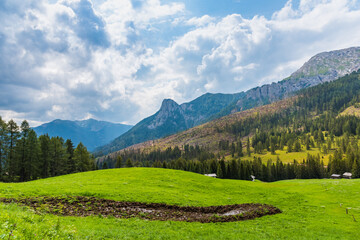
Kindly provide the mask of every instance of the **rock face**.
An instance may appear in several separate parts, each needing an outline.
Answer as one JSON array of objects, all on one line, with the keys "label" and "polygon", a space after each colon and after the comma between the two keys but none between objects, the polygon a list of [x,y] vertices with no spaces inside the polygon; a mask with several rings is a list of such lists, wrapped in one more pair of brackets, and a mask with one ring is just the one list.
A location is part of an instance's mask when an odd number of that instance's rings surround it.
[{"label": "rock face", "polygon": [[242,92],[237,94],[213,94],[207,93],[190,102],[179,105],[174,101],[170,99],[165,99],[159,111],[153,115],[143,120],[130,130],[107,145],[103,147],[96,149],[95,155],[99,156],[122,149],[135,144],[164,137],[226,115],[232,113],[271,103],[286,97],[299,90],[325,82],[331,81],[350,73],[360,68],[360,46],[347,49],[321,53],[313,57],[289,77],[279,82],[265,85],[251,89],[246,92]]},{"label": "rock face", "polygon": [[247,91],[243,97],[237,101],[236,106],[229,112],[221,113],[225,115],[231,112],[235,112],[270,103],[286,97],[299,90],[326,82],[332,81],[336,79],[359,69],[360,67],[360,47],[354,47],[346,49],[321,53],[314,56],[299,69],[289,77],[279,82],[265,85]]},{"label": "rock face", "polygon": [[103,121],[99,121],[92,119],[82,121],[78,121],[60,120],[58,119],[53,121],[34,128],[33,129],[38,135],[47,134],[51,137],[55,136],[59,136],[65,139],[71,139],[75,146],[80,142],[81,142],[91,151],[98,147],[108,143],[115,138],[120,135],[129,130],[132,126],[128,125],[111,123]]},{"label": "rock face", "polygon": [[190,102],[179,105],[175,101],[168,99],[163,100],[163,102],[159,111],[153,115],[143,120],[137,124],[130,130],[110,143],[102,147],[95,150],[95,155],[99,156],[122,149],[135,144],[150,140],[154,140],[163,137],[185,130],[205,122],[231,104],[237,101],[244,93],[234,94],[213,94],[207,93]]}]

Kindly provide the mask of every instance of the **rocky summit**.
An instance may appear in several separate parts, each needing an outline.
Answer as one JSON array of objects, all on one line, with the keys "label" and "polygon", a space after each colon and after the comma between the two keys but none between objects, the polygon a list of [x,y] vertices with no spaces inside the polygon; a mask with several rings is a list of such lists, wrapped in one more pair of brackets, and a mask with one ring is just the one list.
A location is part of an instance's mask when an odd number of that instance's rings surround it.
[{"label": "rocky summit", "polygon": [[[246,92],[242,98],[238,100],[231,112],[235,112],[266,104],[273,102],[288,96],[297,91],[305,88],[317,85],[321,83],[332,81],[336,79],[359,69],[360,67],[360,47],[352,47],[352,48],[320,53],[313,57],[289,77],[277,83],[267,84],[260,87],[253,88]],[[221,115],[227,115],[229,112],[225,112]]]},{"label": "rocky summit", "polygon": [[96,150],[96,155],[99,156],[125,148],[132,145],[150,140],[158,139],[193,127],[235,112],[241,111],[268,104],[290,96],[300,90],[326,82],[332,81],[347,74],[360,69],[360,46],[346,49],[320,53],[314,56],[299,69],[287,78],[276,83],[268,84],[248,90],[248,91],[235,94],[213,94],[207,93],[190,102],[179,105],[175,101],[168,99],[164,100],[159,111],[153,115],[143,120],[137,124],[130,130],[110,143]]}]

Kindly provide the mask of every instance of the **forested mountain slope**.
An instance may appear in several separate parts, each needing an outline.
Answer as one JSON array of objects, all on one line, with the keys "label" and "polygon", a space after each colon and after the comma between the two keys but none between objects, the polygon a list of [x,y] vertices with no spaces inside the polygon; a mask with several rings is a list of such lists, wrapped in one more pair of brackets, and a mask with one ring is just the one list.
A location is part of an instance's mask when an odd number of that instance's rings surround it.
[{"label": "forested mountain slope", "polygon": [[243,95],[243,93],[235,94],[213,94],[207,93],[190,102],[179,105],[174,101],[170,99],[165,99],[159,111],[153,115],[143,120],[137,124],[130,130],[117,138],[110,143],[95,150],[95,155],[101,155],[119,150],[132,145],[149,140],[158,139],[162,137],[182,131],[198,125],[207,121],[207,119],[216,114]]},{"label": "forested mountain slope", "polygon": [[179,105],[171,99],[165,99],[159,111],[153,115],[139,122],[136,126],[126,133],[105,146],[96,149],[96,155],[99,156],[125,148],[132,145],[150,140],[154,140],[179,132],[220,117],[239,111],[241,111],[255,107],[265,105],[290,96],[295,92],[302,89],[322,83],[331,81],[357,70],[360,68],[360,47],[353,47],[353,48],[321,53],[313,57],[298,70],[289,77],[277,83],[269,84],[236,94],[206,94],[198,98],[191,102]]},{"label": "forested mountain slope", "polygon": [[[250,174],[254,174],[262,180],[269,181],[296,178],[319,178],[328,177],[334,173],[352,172],[356,177],[360,177],[360,117],[340,114],[352,106],[357,106],[360,101],[360,70],[332,82],[327,82],[323,84],[300,91],[296,96],[272,104],[233,114],[224,117],[169,137],[137,145],[99,159],[97,163],[100,168],[105,162],[110,166],[132,166],[148,166],[180,169],[202,173],[218,172],[220,177],[242,179],[250,179]],[[267,158],[267,164],[262,161]]]}]

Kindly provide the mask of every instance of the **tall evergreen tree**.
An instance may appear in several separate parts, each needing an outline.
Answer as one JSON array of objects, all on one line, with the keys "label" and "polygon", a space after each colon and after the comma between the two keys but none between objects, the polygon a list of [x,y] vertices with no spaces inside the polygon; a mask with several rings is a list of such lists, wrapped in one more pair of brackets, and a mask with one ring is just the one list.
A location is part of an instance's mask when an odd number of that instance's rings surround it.
[{"label": "tall evergreen tree", "polygon": [[3,180],[5,171],[7,168],[8,151],[9,147],[8,131],[6,122],[2,120],[1,115],[0,118],[0,180]]},{"label": "tall evergreen tree", "polygon": [[360,178],[360,167],[357,162],[357,160],[355,160],[353,164],[352,169],[353,178]]},{"label": "tall evergreen tree", "polygon": [[36,132],[35,131],[31,129],[28,134],[28,139],[27,139],[25,148],[26,148],[25,172],[24,182],[25,181],[37,179],[41,176],[40,173],[40,147]]},{"label": "tall evergreen tree", "polygon": [[247,155],[250,156],[251,156],[250,143],[250,139],[248,136],[247,141]]},{"label": "tall evergreen tree", "polygon": [[66,167],[67,173],[75,173],[76,171],[76,163],[74,157],[74,146],[72,141],[70,140],[72,139],[67,139],[65,143],[66,147],[67,159],[67,169]]},{"label": "tall evergreen tree", "polygon": [[52,137],[50,140],[51,151],[50,162],[50,175],[53,176],[58,176],[66,173],[66,166],[67,158],[66,149],[64,146],[64,140],[60,137]]},{"label": "tall evergreen tree", "polygon": [[86,147],[80,142],[76,148],[74,154],[74,158],[77,165],[77,170],[80,172],[88,171],[92,170],[92,165],[91,161],[92,159],[90,156],[89,152],[88,152]]},{"label": "tall evergreen tree", "polygon": [[39,167],[40,171],[39,173],[42,178],[46,178],[50,176],[50,165],[52,153],[51,151],[52,147],[51,146],[50,137],[46,134],[47,135],[41,135],[39,138],[40,150],[39,163]]},{"label": "tall evergreen tree", "polygon": [[16,154],[15,149],[16,143],[20,135],[19,130],[19,128],[15,121],[13,121],[12,118],[9,122],[8,121],[7,128],[9,143],[8,160],[8,164],[6,164],[8,169],[7,169],[9,177],[11,178],[15,177],[17,168],[16,159]]},{"label": "tall evergreen tree", "polygon": [[[121,156],[117,156],[116,161],[115,168],[121,168],[123,159],[122,158]],[[165,164],[165,161],[164,162]]]},{"label": "tall evergreen tree", "polygon": [[20,181],[26,181],[30,179],[29,168],[28,170],[29,165],[27,161],[28,161],[28,150],[29,150],[26,145],[27,145],[29,130],[30,132],[30,127],[27,121],[25,119],[21,124],[21,135],[20,133],[21,138],[16,142],[16,156],[14,160],[14,169],[15,175],[19,176]]}]

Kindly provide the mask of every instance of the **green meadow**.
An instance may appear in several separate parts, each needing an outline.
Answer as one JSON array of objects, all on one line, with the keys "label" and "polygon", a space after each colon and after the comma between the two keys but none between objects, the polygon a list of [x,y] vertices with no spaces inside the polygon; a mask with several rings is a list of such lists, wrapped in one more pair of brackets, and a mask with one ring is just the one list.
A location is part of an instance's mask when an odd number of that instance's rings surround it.
[{"label": "green meadow", "polygon": [[360,179],[350,180],[333,180],[329,179],[315,180],[290,180],[271,183],[216,179],[193,173],[166,169],[136,168],[124,168],[80,173],[22,183],[0,183],[0,197],[14,198],[34,196],[92,196],[120,201],[130,201],[164,203],[185,206],[204,206],[246,203],[264,203],[273,205],[281,209],[283,213],[240,222],[222,223],[197,223],[141,220],[136,218],[128,219],[105,218],[101,216],[85,217],[64,217],[44,213],[36,215],[30,208],[9,204],[0,204],[0,239],[360,239]]}]

